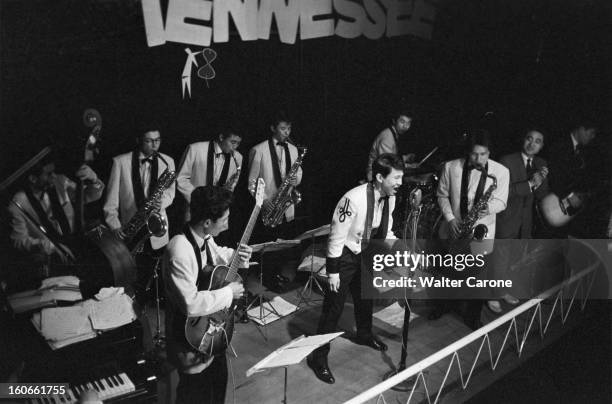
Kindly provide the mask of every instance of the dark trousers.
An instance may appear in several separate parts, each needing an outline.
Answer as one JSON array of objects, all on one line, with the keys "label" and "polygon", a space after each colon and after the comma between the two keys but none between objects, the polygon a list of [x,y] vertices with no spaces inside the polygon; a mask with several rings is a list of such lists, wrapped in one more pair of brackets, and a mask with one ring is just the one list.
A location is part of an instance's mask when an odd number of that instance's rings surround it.
[{"label": "dark trousers", "polygon": [[[325,295],[320,319],[317,331],[318,334],[332,333],[336,331],[338,323],[343,311],[347,295],[350,290],[353,299],[354,310],[357,332],[357,337],[367,339],[372,337],[372,325],[373,303],[371,299],[362,299],[361,258],[361,254],[354,254],[348,248],[344,247],[340,260],[339,266],[340,286],[338,292],[334,292],[327,290]],[[313,352],[313,358],[316,360],[322,360],[326,358],[330,349],[330,343],[322,346]]]},{"label": "dark trousers", "polygon": [[225,399],[228,377],[227,361],[224,354],[215,357],[212,363],[204,370],[200,373],[196,374],[191,374],[179,373],[179,381],[176,393],[176,404],[220,404],[224,403]]}]

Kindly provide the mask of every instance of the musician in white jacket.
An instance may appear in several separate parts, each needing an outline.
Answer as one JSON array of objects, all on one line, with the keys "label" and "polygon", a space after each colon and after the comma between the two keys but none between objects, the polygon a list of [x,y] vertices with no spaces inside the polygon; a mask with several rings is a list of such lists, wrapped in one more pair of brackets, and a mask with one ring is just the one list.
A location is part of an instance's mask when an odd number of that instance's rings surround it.
[{"label": "musician in white jacket", "polygon": [[[467,250],[462,252],[474,255],[481,254],[485,256],[485,267],[479,271],[481,277],[490,276],[492,272],[486,270],[489,261],[487,257],[493,251],[495,234],[496,214],[506,209],[509,187],[509,170],[501,164],[489,159],[490,149],[490,134],[484,130],[476,130],[468,137],[465,147],[466,157],[446,162],[442,171],[437,190],[438,203],[444,219],[441,229],[441,238],[450,239],[456,239],[461,233],[468,215],[484,196],[493,184],[492,175],[496,180],[496,186],[481,210],[473,213],[478,217],[474,226],[481,224],[485,225],[488,230],[484,237],[482,242],[472,242]],[[466,308],[463,314],[464,322],[472,329],[480,328],[480,316],[482,301],[475,296],[468,296]],[[438,300],[433,312],[429,316],[430,321],[437,319],[450,309],[450,303]],[[466,270],[462,272],[456,272],[452,275],[458,276],[470,272]]]},{"label": "musician in white jacket", "polygon": [[[330,289],[325,296],[317,333],[321,334],[335,332],[349,289],[353,299],[357,332],[355,342],[384,352],[388,347],[372,333],[372,319],[373,301],[368,299],[363,299],[361,287],[362,267],[361,263],[362,241],[372,239],[396,239],[391,230],[393,225],[392,215],[395,205],[395,194],[402,183],[403,175],[403,161],[399,156],[392,154],[382,154],[374,160],[372,170],[374,181],[359,186],[349,191],[341,198],[334,211],[328,243],[326,262]],[[330,347],[327,343],[313,352],[307,362],[320,380],[330,384],[336,382],[326,362]]]},{"label": "musician in white jacket", "polygon": [[[207,359],[189,345],[185,336],[185,322],[187,317],[195,317],[208,315],[229,307],[234,299],[239,298],[244,291],[242,283],[233,282],[222,288],[215,290],[207,290],[208,285],[205,279],[199,279],[203,274],[202,268],[207,265],[228,265],[234,253],[235,249],[218,246],[213,239],[227,229],[232,195],[230,191],[214,186],[197,187],[191,194],[191,221],[184,226],[183,233],[174,236],[167,246],[163,260],[163,272],[167,298],[166,315],[166,324],[167,348],[169,360],[176,366],[179,372],[179,380],[176,403],[224,403],[227,382],[227,366],[224,351]],[[248,267],[252,249],[246,245],[239,245],[238,256],[242,267]]]},{"label": "musician in white jacket", "polygon": [[[122,229],[143,205],[155,188],[158,179],[165,170],[175,171],[174,160],[169,156],[159,152],[161,137],[159,130],[155,129],[145,132],[137,138],[138,146],[137,150],[114,157],[110,176],[108,182],[106,200],[103,209],[106,223],[121,239],[125,236]],[[175,195],[175,183],[164,190],[159,207],[159,212],[167,221],[166,208],[171,205]],[[161,237],[151,237],[150,242],[145,244],[145,251],[148,249],[157,250],[165,246],[169,241],[168,231]]]},{"label": "musician in white jacket", "polygon": [[[189,205],[192,191],[197,187],[207,185],[216,185],[223,186],[231,180],[230,188],[233,192],[239,178],[236,178],[238,168],[242,168],[243,162],[243,155],[237,151],[243,137],[233,128],[227,125],[214,141],[204,141],[191,144],[185,150],[177,177],[177,188]],[[188,214],[185,221],[189,220]]]}]

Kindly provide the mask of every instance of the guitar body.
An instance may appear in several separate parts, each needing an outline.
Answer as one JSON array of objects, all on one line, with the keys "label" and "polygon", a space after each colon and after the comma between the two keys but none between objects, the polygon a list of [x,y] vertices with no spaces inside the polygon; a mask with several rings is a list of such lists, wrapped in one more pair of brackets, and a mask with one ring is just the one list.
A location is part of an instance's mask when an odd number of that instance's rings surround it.
[{"label": "guitar body", "polygon": [[539,212],[547,224],[553,227],[561,227],[567,225],[576,215],[579,212],[582,205],[582,200],[577,196],[579,203],[576,209],[572,207],[569,202],[569,198],[573,196],[573,193],[562,200],[555,194],[551,193],[544,197],[539,204]]},{"label": "guitar body", "polygon": [[[234,314],[235,306],[233,302],[230,307],[216,312],[206,316],[187,318],[185,326],[185,335],[188,342],[192,347],[207,357],[210,357],[225,351],[232,339],[234,327]],[[226,279],[230,269],[228,266],[220,265],[213,268],[209,266],[205,267],[204,271],[208,276],[207,284],[208,284],[207,290],[216,290],[221,288],[232,282],[240,280],[239,275],[234,279]]]}]

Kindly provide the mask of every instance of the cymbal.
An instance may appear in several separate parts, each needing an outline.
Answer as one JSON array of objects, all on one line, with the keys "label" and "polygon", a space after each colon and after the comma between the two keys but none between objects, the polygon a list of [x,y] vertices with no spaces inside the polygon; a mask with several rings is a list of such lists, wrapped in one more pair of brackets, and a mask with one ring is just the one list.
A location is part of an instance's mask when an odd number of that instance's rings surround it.
[{"label": "cymbal", "polygon": [[276,240],[278,241],[273,241],[252,245],[250,246],[253,253],[259,252],[263,250],[266,252],[271,252],[284,250],[295,246],[300,244],[300,240]]},{"label": "cymbal", "polygon": [[317,228],[307,231],[293,239],[301,241],[314,237],[318,237],[322,236],[329,235],[331,230],[331,226],[330,224],[326,224]]},{"label": "cymbal", "polygon": [[405,168],[404,171],[404,175],[407,176],[423,174],[430,173],[435,173],[436,169],[435,168],[428,165],[424,166],[422,166],[415,168]]}]

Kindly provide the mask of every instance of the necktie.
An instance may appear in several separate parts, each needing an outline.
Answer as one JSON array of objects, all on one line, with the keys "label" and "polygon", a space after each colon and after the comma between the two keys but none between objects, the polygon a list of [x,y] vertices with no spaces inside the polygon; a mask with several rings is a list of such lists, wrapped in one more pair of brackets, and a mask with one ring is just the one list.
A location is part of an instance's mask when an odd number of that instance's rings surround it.
[{"label": "necktie", "polygon": [[527,174],[531,174],[531,172],[533,169],[532,162],[532,158],[528,158],[527,161],[526,168]]},{"label": "necktie", "polygon": [[211,252],[210,253],[209,242],[210,238],[206,238],[208,239],[205,239],[204,243],[200,250],[206,252],[207,262],[206,260],[206,265],[214,266],[214,264]]},{"label": "necktie", "polygon": [[379,204],[382,200],[384,202],[380,225],[376,234],[374,238],[379,239],[385,239],[388,232],[389,207],[388,200],[389,196],[379,198]]},{"label": "necktie", "polygon": [[219,179],[217,185],[221,186],[225,185],[228,176],[229,170],[230,160],[231,154],[229,153],[218,153],[217,155],[218,157],[222,155],[224,156],[224,162]]},{"label": "necktie", "polygon": [[281,146],[284,148],[284,152],[285,170],[285,175],[289,172],[291,168],[291,164],[289,150],[288,143],[286,142],[277,142],[277,145]]}]

